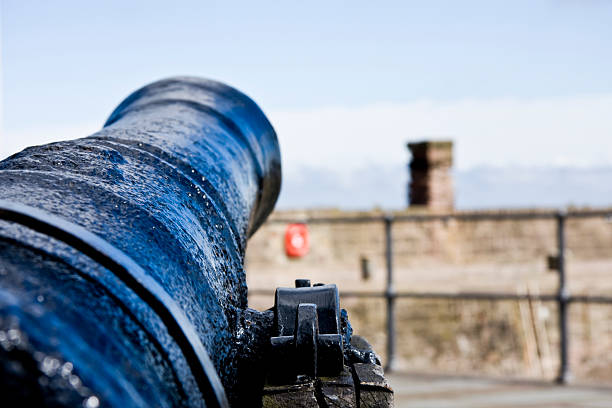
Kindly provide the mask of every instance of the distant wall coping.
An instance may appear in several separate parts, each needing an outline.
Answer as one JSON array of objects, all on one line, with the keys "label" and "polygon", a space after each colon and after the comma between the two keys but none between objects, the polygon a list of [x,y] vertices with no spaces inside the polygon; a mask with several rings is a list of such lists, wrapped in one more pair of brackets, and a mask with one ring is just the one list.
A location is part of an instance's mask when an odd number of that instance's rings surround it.
[{"label": "distant wall coping", "polygon": [[414,206],[404,209],[387,211],[382,209],[360,210],[346,210],[334,208],[307,209],[295,210],[278,210],[273,212],[268,220],[271,221],[295,220],[297,222],[304,220],[336,218],[341,218],[380,217],[388,215],[395,216],[411,215],[440,216],[502,215],[510,214],[531,215],[545,215],[553,216],[562,211],[572,215],[596,215],[606,213],[612,214],[612,206],[608,207],[590,207],[544,208],[499,208],[467,210],[456,210],[446,211],[429,209],[424,206]]}]

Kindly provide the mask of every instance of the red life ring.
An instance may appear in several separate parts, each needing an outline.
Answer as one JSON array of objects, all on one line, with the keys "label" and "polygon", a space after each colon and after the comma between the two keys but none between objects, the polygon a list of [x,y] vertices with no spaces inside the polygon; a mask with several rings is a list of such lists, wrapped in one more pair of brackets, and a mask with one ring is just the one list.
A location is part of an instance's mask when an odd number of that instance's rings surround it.
[{"label": "red life ring", "polygon": [[288,257],[301,257],[307,254],[309,250],[309,234],[307,225],[302,223],[296,223],[287,225],[285,236],[285,250]]}]

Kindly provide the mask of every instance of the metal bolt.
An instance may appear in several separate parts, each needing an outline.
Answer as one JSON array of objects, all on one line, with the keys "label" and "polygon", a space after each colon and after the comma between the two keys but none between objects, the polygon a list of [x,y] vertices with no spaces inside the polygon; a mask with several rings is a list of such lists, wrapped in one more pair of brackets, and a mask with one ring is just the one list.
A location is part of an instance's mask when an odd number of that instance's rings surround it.
[{"label": "metal bolt", "polygon": [[295,287],[297,288],[306,287],[310,287],[311,285],[311,281],[308,279],[296,279],[295,282]]}]

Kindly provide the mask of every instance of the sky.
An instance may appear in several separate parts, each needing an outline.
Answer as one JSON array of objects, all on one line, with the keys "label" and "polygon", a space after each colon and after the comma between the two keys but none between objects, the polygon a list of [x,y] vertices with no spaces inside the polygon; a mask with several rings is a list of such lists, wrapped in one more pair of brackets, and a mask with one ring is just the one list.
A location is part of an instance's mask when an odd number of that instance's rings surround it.
[{"label": "sky", "polygon": [[[472,1],[308,2],[110,1],[98,2],[1,0],[2,124],[0,138],[0,159],[33,144],[85,136],[98,130],[114,107],[134,89],[163,77],[188,74],[221,80],[249,94],[266,113],[278,132],[283,159],[284,181],[280,207],[310,206],[371,207],[398,207],[405,206],[407,142],[425,139],[452,139],[455,143],[455,175],[458,206],[468,208],[487,206],[598,205],[612,204],[612,192],[604,186],[612,161],[612,0]],[[491,174],[503,189],[490,187]],[[591,190],[584,192],[585,179]]]}]

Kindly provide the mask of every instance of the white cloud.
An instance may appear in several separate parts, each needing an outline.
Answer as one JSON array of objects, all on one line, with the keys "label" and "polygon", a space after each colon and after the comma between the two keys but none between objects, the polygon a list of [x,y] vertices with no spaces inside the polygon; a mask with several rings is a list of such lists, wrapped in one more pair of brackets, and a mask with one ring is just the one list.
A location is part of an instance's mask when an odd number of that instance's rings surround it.
[{"label": "white cloud", "polygon": [[[306,110],[278,111],[267,112],[276,129],[280,140],[285,174],[300,172],[302,168],[315,168],[332,171],[343,180],[350,181],[356,171],[368,166],[397,166],[407,164],[408,154],[405,145],[407,141],[428,138],[452,138],[455,142],[455,166],[461,170],[482,166],[560,166],[588,167],[612,164],[612,95],[565,98],[520,100],[516,99],[470,100],[442,102],[426,101],[399,104],[381,103],[357,107],[331,107]],[[42,125],[32,128],[6,130],[0,138],[0,159],[31,145],[82,137],[92,134],[100,128],[100,123],[77,123],[73,126]]]},{"label": "white cloud", "polygon": [[283,164],[286,172],[298,171],[303,166],[323,168],[347,175],[367,164],[377,165],[402,164],[409,160],[405,142],[429,138],[449,138],[455,141],[455,164],[460,170],[481,166],[545,166],[567,165],[585,167],[612,164],[612,95],[567,98],[519,100],[515,99],[481,100],[469,100],[445,102],[426,101],[400,104],[376,104],[353,108],[334,107],[299,111],[271,111],[269,116],[279,135],[283,157]]},{"label": "white cloud", "polygon": [[[406,204],[407,157],[406,141],[432,137],[455,139],[457,203],[460,208],[539,205],[558,206],[569,204],[609,205],[612,201],[611,190],[606,187],[612,167],[612,95],[559,99],[515,100],[469,100],[443,103],[430,101],[400,104],[376,104],[352,108],[327,108],[293,111],[271,111],[268,116],[279,134],[285,177],[279,205],[285,208],[319,206],[336,206],[350,208],[368,208],[375,205],[391,208],[400,208]],[[87,136],[99,129],[100,123],[69,126],[50,126],[9,131],[0,138],[0,159],[31,145]]]}]

